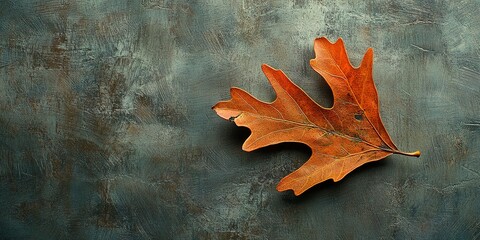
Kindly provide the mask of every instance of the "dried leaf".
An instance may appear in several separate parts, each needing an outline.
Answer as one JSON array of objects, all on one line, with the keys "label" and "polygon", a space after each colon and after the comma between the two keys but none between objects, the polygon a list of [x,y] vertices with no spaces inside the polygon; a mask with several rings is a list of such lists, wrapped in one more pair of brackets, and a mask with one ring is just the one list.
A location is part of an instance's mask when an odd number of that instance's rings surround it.
[{"label": "dried leaf", "polygon": [[334,101],[332,108],[324,108],[311,99],[305,92],[292,82],[287,77],[281,70],[277,70],[267,65],[262,65],[262,69],[275,91],[277,96],[273,102],[269,103],[260,101],[241,89],[232,87],[231,92],[232,99],[217,103],[213,108],[219,116],[225,119],[234,121],[238,126],[248,127],[252,132],[241,148],[246,151],[250,151],[263,147],[284,142],[295,142],[307,144],[312,150],[312,154],[309,160],[298,169],[281,180],[277,187],[277,191],[293,190],[295,195],[299,195],[313,186],[329,179],[340,181],[344,176],[365,163],[382,159],[391,154],[400,154],[410,156],[419,156],[421,152],[406,153],[398,150],[388,134],[379,115],[379,108],[377,92],[372,77],[373,49],[368,49],[359,67],[354,69],[349,60],[342,39],[332,44],[325,38],[317,38],[314,43],[314,47],[316,58],[311,60],[310,64],[315,71],[322,75],[332,89]]}]

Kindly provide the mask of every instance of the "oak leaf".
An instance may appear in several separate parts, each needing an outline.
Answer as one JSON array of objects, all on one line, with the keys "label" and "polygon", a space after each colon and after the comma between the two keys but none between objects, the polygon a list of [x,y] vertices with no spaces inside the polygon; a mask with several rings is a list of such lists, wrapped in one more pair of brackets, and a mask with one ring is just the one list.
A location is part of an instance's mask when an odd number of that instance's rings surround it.
[{"label": "oak leaf", "polygon": [[379,106],[377,93],[372,76],[373,51],[370,47],[365,54],[360,66],[356,68],[351,65],[341,38],[336,43],[330,43],[325,37],[315,39],[314,44],[315,58],[310,61],[311,67],[323,77],[331,88],[333,95],[333,105],[330,109],[320,106],[286,76],[283,71],[275,69],[267,65],[262,65],[262,70],[270,82],[276,94],[276,99],[269,103],[261,101],[239,88],[231,88],[231,100],[218,102],[213,108],[220,117],[235,122],[237,126],[245,126],[251,130],[251,134],[241,148],[247,152],[263,147],[284,142],[295,142],[305,144],[311,148],[312,154],[308,161],[298,169],[281,180],[277,187],[278,192],[292,189],[297,196],[318,183],[331,179],[336,182],[352,171],[365,163],[380,160],[394,153],[410,156],[420,156],[420,152],[406,153],[398,150],[385,129],[379,114]]}]

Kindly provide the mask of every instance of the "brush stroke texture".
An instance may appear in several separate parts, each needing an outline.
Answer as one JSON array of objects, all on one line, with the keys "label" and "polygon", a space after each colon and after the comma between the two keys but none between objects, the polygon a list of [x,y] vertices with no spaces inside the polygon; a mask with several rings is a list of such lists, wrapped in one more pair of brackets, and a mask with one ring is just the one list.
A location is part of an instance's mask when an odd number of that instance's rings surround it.
[{"label": "brush stroke texture", "polygon": [[[474,0],[432,2],[418,0],[396,3],[384,0],[366,2],[290,0],[286,1],[238,1],[98,0],[84,1],[62,0],[3,0],[0,7],[0,239],[236,239],[334,239],[353,238],[376,239],[474,239],[480,236],[479,172],[480,116],[480,55],[479,2]],[[281,177],[302,165],[311,153],[301,145],[283,145],[247,154],[239,148],[249,134],[219,119],[209,108],[219,99],[226,99],[230,86],[241,86],[262,100],[271,100],[274,94],[262,76],[261,62],[279,66],[315,100],[324,106],[331,105],[331,94],[323,81],[309,66],[308,60],[314,57],[310,40],[320,36],[345,39],[353,65],[358,65],[365,49],[372,47],[376,51],[374,76],[382,104],[382,118],[391,136],[406,149],[422,149],[422,161],[410,161],[393,156],[380,163],[363,167],[338,183],[327,182],[306,192],[299,198],[276,192],[275,186]]]}]

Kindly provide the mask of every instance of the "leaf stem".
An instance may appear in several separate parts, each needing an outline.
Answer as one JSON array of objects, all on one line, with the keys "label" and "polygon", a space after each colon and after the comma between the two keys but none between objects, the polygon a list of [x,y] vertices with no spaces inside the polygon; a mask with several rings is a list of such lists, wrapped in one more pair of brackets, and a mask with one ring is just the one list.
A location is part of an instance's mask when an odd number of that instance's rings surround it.
[{"label": "leaf stem", "polygon": [[420,157],[421,153],[421,152],[417,150],[418,151],[412,152],[404,152],[397,150],[386,150],[385,148],[385,151],[388,151],[393,153],[407,156],[416,157]]}]

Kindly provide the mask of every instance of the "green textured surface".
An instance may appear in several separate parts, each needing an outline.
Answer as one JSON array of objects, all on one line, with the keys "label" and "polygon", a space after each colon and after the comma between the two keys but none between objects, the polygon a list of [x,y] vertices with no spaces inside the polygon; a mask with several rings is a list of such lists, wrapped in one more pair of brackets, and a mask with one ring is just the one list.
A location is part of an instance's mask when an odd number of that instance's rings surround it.
[{"label": "green textured surface", "polygon": [[[0,0],[0,239],[265,239],[480,239],[480,71],[480,3],[476,1],[322,1],[219,1],[106,0],[72,1]],[[379,94],[383,120],[395,143],[404,151],[422,150],[420,159],[397,156],[359,168],[339,183],[325,182],[296,198],[291,192],[279,193],[275,190],[276,182],[307,160],[311,150],[299,144],[283,144],[248,153],[240,149],[249,132],[219,118],[210,108],[219,100],[228,99],[230,86],[241,87],[264,100],[273,99],[273,92],[259,67],[264,62],[283,71],[322,104],[331,104],[331,96],[324,81],[307,64],[313,56],[313,39],[322,35],[332,39],[343,38],[353,63],[357,64],[368,47],[374,48],[374,78]]]}]

